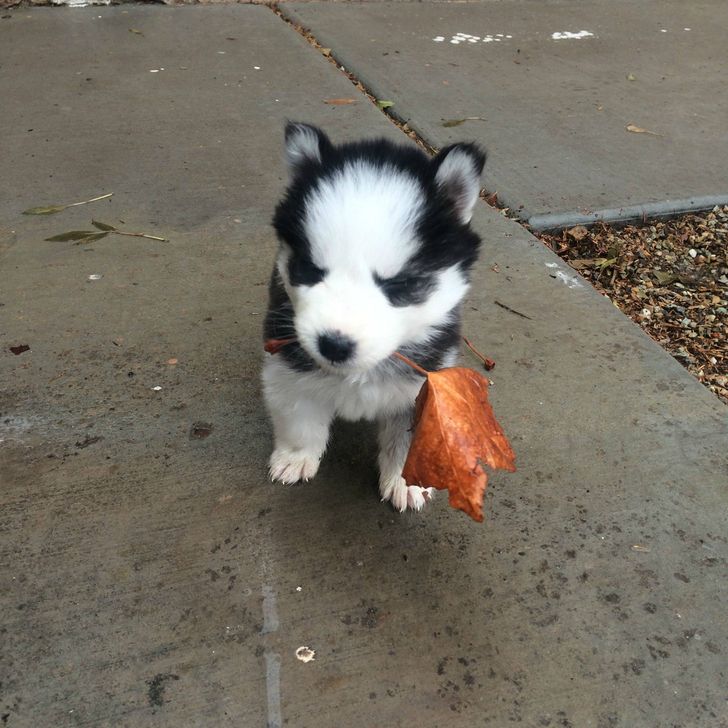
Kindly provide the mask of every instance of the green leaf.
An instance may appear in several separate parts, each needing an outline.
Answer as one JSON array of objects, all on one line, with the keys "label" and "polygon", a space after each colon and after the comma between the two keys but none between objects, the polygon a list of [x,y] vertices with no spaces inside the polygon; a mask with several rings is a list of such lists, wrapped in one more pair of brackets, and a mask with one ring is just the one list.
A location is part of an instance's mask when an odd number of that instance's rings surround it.
[{"label": "green leaf", "polygon": [[52,205],[50,206],[45,206],[33,207],[26,210],[21,214],[28,215],[48,215],[57,213],[62,211],[66,209],[67,205]]},{"label": "green leaf", "polygon": [[92,225],[100,230],[107,231],[114,231],[117,229],[113,226],[99,221],[92,220]]},{"label": "green leaf", "polygon": [[655,270],[653,273],[659,285],[664,286],[670,285],[675,282],[680,280],[680,276],[677,274],[671,272],[659,270]]},{"label": "green leaf", "polygon": [[106,232],[101,232],[99,233],[92,233],[89,235],[76,241],[75,244],[80,245],[91,243],[101,239],[105,237],[110,233]]},{"label": "green leaf", "polygon": [[94,234],[94,231],[84,230],[75,230],[60,234],[45,239],[46,241],[57,242],[63,242],[79,240],[90,235]]},{"label": "green leaf", "polygon": [[391,107],[394,106],[394,101],[384,100],[377,99],[376,103],[379,108],[383,110]]},{"label": "green leaf", "polygon": [[468,121],[486,121],[486,119],[482,117],[471,116],[460,119],[453,119],[445,120],[442,124],[443,127],[449,128],[458,126]]},{"label": "green leaf", "polygon": [[577,259],[569,260],[568,262],[571,267],[578,270],[588,268],[594,267],[596,263],[596,259],[590,259],[586,258],[584,259]]}]

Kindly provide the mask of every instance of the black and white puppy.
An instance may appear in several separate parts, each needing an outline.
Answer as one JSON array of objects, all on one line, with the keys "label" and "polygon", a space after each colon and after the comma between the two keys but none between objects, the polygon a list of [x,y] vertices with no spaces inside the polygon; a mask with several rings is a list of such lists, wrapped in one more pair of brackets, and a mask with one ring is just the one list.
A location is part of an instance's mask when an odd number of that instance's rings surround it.
[{"label": "black and white puppy", "polygon": [[296,338],[276,355],[267,357],[263,369],[264,395],[274,425],[275,446],[270,461],[270,478],[289,484],[316,475],[334,417],[376,420],[379,426],[380,495],[397,509],[422,509],[432,490],[407,485],[401,474],[409,446],[414,400],[424,380],[392,355],[397,350],[430,371],[454,364],[460,339],[460,306],[481,241],[468,225],[479,194],[485,155],[476,145],[460,143],[444,149],[432,159],[412,146],[397,146],[384,138],[335,146],[319,128],[301,123],[288,123],[284,140],[291,181],[272,221],[281,244],[270,284],[270,299],[264,334],[266,339]]}]

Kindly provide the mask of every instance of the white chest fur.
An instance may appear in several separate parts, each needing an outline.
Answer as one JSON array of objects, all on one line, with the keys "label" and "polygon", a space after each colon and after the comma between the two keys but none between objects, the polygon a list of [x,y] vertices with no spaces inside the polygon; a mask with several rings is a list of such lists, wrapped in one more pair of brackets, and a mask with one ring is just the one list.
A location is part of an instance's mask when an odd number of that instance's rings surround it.
[{"label": "white chest fur", "polygon": [[413,405],[423,380],[375,370],[365,374],[342,377],[322,371],[300,373],[290,369],[274,356],[266,359],[263,371],[263,379],[267,394],[286,407],[295,407],[296,401],[309,400],[333,411],[336,415],[348,420],[371,419],[404,411]]}]

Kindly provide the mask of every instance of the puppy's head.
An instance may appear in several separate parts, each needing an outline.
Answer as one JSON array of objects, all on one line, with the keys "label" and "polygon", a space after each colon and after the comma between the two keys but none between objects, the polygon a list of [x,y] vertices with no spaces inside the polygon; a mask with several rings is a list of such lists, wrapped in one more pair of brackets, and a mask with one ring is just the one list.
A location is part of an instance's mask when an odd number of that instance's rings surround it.
[{"label": "puppy's head", "polygon": [[345,374],[370,370],[406,344],[425,344],[435,327],[445,325],[467,289],[468,272],[476,258],[480,239],[468,226],[478,196],[485,155],[473,144],[458,144],[445,148],[433,160],[413,147],[401,147],[383,139],[336,146],[316,127],[299,123],[288,123],[284,140],[291,181],[273,221],[281,244],[276,266],[293,305],[295,333],[302,347],[321,367]]}]

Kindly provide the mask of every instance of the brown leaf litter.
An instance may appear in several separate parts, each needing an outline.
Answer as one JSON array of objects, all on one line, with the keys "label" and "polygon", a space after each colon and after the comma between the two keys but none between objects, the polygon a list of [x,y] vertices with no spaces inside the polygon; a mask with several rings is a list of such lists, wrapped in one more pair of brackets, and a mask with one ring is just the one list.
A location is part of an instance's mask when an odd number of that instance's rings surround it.
[{"label": "brown leaf litter", "polygon": [[703,214],[691,214],[671,220],[618,228],[600,222],[589,229],[579,226],[555,235],[541,234],[542,240],[645,330],[647,334],[664,347],[700,381],[728,404],[728,205]]}]

